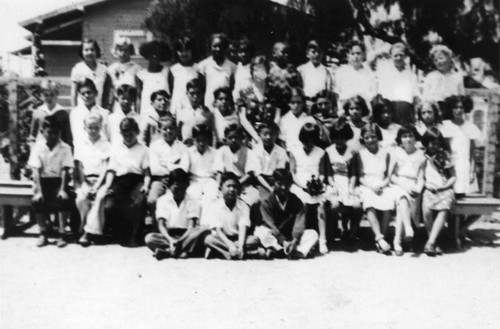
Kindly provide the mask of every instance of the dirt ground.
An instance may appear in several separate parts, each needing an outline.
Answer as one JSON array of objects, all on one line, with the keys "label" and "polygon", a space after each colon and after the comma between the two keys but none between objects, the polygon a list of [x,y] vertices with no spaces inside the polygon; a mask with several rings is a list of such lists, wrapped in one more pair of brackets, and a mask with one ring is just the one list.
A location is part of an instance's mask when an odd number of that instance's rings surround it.
[{"label": "dirt ground", "polygon": [[83,247],[72,244],[61,250],[52,245],[41,249],[35,247],[36,239],[30,236],[10,238],[0,242],[1,267],[0,290],[1,300],[0,329],[24,328],[110,328],[307,328],[454,328],[500,328],[500,221],[476,223],[471,229],[471,236],[493,241],[490,245],[465,244],[464,250],[434,258],[407,253],[402,257],[384,256],[372,251],[358,251],[353,253],[338,251],[311,260],[291,261],[282,260],[266,261],[257,260],[238,262],[198,259],[156,261],[147,248],[125,249],[115,245]]}]

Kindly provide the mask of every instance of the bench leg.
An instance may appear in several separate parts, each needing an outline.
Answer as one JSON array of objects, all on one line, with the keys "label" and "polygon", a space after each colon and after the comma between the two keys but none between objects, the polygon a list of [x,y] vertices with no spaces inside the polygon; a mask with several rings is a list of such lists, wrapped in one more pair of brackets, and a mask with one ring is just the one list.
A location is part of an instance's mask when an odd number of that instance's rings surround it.
[{"label": "bench leg", "polygon": [[2,207],[2,212],[4,223],[4,231],[2,237],[2,239],[6,239],[10,236],[12,235],[14,227],[13,211],[13,207],[7,205]]},{"label": "bench leg", "polygon": [[460,233],[460,226],[461,216],[459,215],[455,215],[454,218],[454,235],[455,245],[458,251],[459,250],[462,248],[462,245]]}]

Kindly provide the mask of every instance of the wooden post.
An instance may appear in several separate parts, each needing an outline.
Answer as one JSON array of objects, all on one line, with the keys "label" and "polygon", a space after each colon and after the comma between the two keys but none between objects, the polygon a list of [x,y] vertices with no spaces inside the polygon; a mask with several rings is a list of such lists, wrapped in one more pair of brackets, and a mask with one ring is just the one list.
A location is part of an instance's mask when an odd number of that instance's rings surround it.
[{"label": "wooden post", "polygon": [[487,126],[487,140],[485,146],[483,192],[488,197],[492,197],[494,189],[496,159],[498,144],[497,127],[498,123],[500,106],[500,95],[490,91]]},{"label": "wooden post", "polygon": [[19,179],[18,156],[18,115],[17,102],[18,98],[17,91],[17,79],[10,79],[7,85],[8,92],[9,122],[8,130],[9,132],[9,140],[10,144],[9,148],[10,160],[10,169],[11,179]]}]

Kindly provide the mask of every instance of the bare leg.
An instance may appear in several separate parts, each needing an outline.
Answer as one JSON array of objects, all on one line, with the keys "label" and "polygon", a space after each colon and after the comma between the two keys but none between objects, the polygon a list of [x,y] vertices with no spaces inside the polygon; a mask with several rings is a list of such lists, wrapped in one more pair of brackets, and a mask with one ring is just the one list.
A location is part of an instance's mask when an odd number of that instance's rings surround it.
[{"label": "bare leg", "polygon": [[375,238],[377,247],[378,248],[385,252],[389,251],[390,249],[390,245],[384,240],[384,236],[381,232],[381,229],[380,224],[378,220],[376,211],[374,208],[370,208],[368,209],[367,210],[367,218],[369,222],[373,232],[375,234]]},{"label": "bare leg", "polygon": [[391,220],[392,219],[391,212],[392,211],[382,211],[381,214],[382,219],[381,226],[381,232],[384,236],[386,234]]},{"label": "bare leg", "polygon": [[429,236],[429,240],[428,238],[427,244],[430,244],[435,245],[436,241],[446,222],[448,215],[448,210],[442,210],[440,211],[439,211],[433,224]]},{"label": "bare leg", "polygon": [[324,254],[328,252],[327,242],[326,237],[326,232],[325,213],[324,204],[320,203],[317,207],[317,218],[318,222],[319,238],[319,245],[320,253]]},{"label": "bare leg", "polygon": [[396,255],[402,255],[403,250],[401,244],[401,242],[403,234],[403,224],[404,218],[407,214],[403,212],[407,209],[405,209],[405,205],[407,205],[407,203],[405,199],[401,199],[397,206],[397,209],[395,223],[395,234],[393,244]]}]

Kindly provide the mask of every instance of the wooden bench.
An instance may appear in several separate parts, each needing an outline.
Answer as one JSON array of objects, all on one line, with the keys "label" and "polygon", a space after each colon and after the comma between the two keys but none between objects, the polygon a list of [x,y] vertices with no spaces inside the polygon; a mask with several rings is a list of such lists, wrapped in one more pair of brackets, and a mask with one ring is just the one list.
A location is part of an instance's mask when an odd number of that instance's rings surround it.
[{"label": "wooden bench", "polygon": [[16,226],[16,222],[28,211],[22,212],[21,210],[14,219],[14,208],[25,209],[31,207],[33,192],[33,183],[30,181],[24,181],[2,180],[0,183],[0,205],[2,212],[2,217],[4,221],[4,231],[1,239],[5,239],[10,236],[26,229],[34,224],[30,217],[30,222],[26,225],[20,226]]},{"label": "wooden bench", "polygon": [[[461,238],[466,232],[471,225],[484,215],[490,215],[496,211],[500,211],[500,199],[489,197],[482,195],[467,195],[466,197],[458,199],[455,204],[453,211],[453,215],[450,219],[450,223],[452,224],[453,236],[456,243],[456,248],[461,249]],[[465,221],[463,219],[465,215]]]}]

